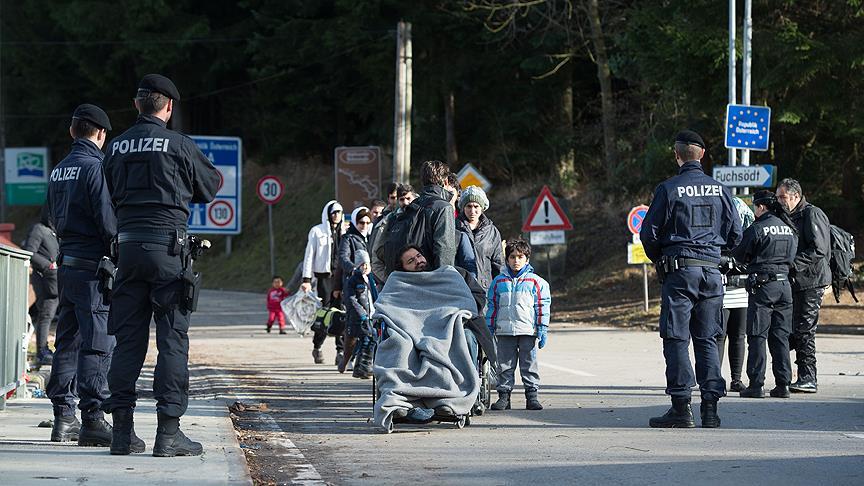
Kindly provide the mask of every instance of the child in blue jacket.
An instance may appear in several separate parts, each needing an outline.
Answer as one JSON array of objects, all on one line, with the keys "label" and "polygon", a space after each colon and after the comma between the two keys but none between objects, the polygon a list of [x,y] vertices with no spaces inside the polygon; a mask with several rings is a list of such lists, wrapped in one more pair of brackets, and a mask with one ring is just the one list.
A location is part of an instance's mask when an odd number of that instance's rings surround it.
[{"label": "child in blue jacket", "polygon": [[526,409],[531,410],[543,410],[538,398],[538,390],[540,383],[536,354],[538,346],[542,349],[546,343],[550,315],[551,295],[548,283],[536,274],[530,264],[531,246],[522,239],[508,241],[505,251],[506,265],[498,276],[494,278],[488,291],[487,324],[497,338],[500,372],[498,376],[498,400],[490,407],[494,410],[511,409],[510,397],[515,381],[515,369],[518,362],[526,397]]}]

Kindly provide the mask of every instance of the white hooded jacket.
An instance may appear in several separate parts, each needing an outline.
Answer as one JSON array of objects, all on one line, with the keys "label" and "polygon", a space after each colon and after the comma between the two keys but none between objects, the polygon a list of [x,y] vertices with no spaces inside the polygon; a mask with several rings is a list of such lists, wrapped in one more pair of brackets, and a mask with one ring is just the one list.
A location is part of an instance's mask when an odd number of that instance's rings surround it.
[{"label": "white hooded jacket", "polygon": [[[304,256],[302,270],[302,277],[311,279],[314,273],[332,273],[331,264],[331,254],[333,243],[329,219],[329,210],[332,211],[331,206],[337,210],[342,210],[342,206],[335,200],[331,200],[323,207],[321,217],[322,223],[314,226],[310,229],[308,234],[307,243]],[[339,226],[340,235],[344,233],[344,227],[340,219]]]}]

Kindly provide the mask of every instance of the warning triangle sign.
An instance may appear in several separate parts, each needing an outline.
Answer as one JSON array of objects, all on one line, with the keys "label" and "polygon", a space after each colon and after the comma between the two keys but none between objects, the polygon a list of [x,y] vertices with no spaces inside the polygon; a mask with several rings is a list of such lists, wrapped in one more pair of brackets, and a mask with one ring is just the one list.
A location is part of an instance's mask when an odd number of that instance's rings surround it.
[{"label": "warning triangle sign", "polygon": [[522,232],[562,230],[572,230],[573,226],[557,201],[552,194],[548,186],[544,186],[539,195],[522,228]]}]

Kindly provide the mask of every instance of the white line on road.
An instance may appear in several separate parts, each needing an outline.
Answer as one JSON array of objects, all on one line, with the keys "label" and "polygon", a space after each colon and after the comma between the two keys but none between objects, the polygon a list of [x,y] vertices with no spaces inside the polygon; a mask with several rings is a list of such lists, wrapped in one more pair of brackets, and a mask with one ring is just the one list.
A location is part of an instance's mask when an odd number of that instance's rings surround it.
[{"label": "white line on road", "polygon": [[596,375],[580,370],[576,370],[564,367],[546,363],[540,362],[540,366],[549,368],[554,370],[568,373],[579,376],[586,377],[592,377],[596,376]]}]

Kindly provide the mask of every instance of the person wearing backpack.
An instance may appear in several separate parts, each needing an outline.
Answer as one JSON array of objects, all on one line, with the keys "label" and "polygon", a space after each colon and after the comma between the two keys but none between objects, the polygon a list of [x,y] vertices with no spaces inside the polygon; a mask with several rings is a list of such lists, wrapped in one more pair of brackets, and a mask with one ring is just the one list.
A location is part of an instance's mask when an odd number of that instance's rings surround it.
[{"label": "person wearing backpack", "polygon": [[816,347],[815,336],[823,297],[826,287],[831,284],[831,271],[829,266],[830,246],[830,222],[822,210],[806,201],[800,184],[797,180],[786,178],[779,182],[776,194],[777,199],[789,212],[799,234],[799,240],[797,252],[792,268],[793,312],[793,330],[790,340],[790,348],[795,350],[798,375],[798,380],[790,386],[790,391],[798,393],[817,393]]},{"label": "person wearing backpack", "polygon": [[760,189],[753,197],[756,219],[744,232],[741,243],[731,252],[736,261],[746,264],[748,273],[746,287],[750,295],[747,311],[747,336],[748,346],[747,371],[749,386],[739,391],[742,398],[763,398],[766,366],[766,340],[771,356],[776,387],[770,391],[770,397],[785,398],[790,397],[791,367],[789,352],[789,335],[792,329],[792,293],[788,275],[796,254],[798,239],[795,226],[772,192]]}]

